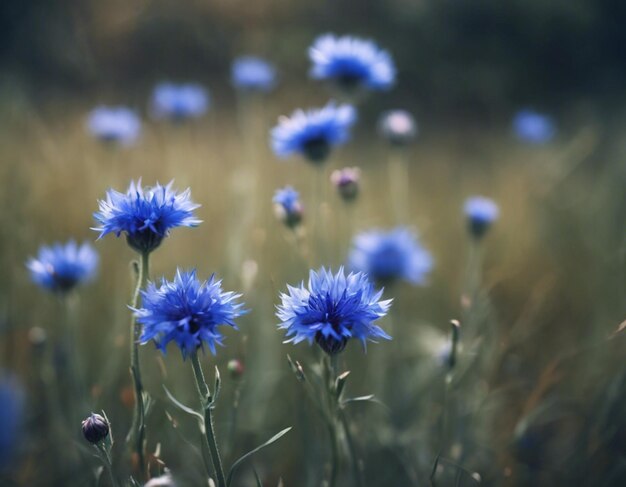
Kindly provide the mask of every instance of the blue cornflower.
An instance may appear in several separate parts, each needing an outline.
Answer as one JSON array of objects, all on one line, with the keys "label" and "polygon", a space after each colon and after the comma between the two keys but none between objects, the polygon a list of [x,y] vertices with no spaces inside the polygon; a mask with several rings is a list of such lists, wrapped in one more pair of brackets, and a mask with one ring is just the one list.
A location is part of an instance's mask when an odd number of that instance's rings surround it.
[{"label": "blue cornflower", "polygon": [[272,147],[278,157],[285,158],[295,153],[300,153],[314,163],[320,163],[326,160],[332,147],[347,142],[350,135],[349,130],[357,118],[356,111],[351,105],[337,105],[333,102],[329,102],[324,108],[305,111],[297,109],[290,118],[280,117],[278,125],[271,130]]},{"label": "blue cornflower", "polygon": [[427,275],[433,267],[433,260],[431,255],[419,242],[415,233],[406,227],[399,227],[390,231],[372,230],[361,233],[354,237],[348,260],[351,270],[367,273],[374,280],[381,283],[389,283],[399,280],[404,280],[414,285],[425,285]]},{"label": "blue cornflower", "polygon": [[477,238],[481,238],[486,232],[494,221],[496,221],[499,215],[499,209],[496,203],[492,200],[488,198],[480,196],[467,198],[464,205],[464,211],[467,218],[469,230],[472,235]]},{"label": "blue cornflower", "polygon": [[13,377],[5,375],[0,370],[0,472],[10,465],[12,458],[18,449],[18,445],[20,441],[20,432],[23,413],[24,399],[22,387],[19,384]]},{"label": "blue cornflower", "polygon": [[358,89],[381,90],[388,90],[394,85],[396,70],[392,58],[388,52],[380,49],[373,41],[347,36],[338,37],[331,34],[326,34],[317,38],[309,50],[309,56],[313,64],[310,73],[313,78],[333,81],[341,89],[350,93]]},{"label": "blue cornflower", "polygon": [[303,215],[303,208],[299,199],[300,197],[298,192],[289,186],[277,190],[274,195],[273,200],[276,217],[283,222],[289,227],[295,227],[301,222]]},{"label": "blue cornflower", "polygon": [[517,138],[525,142],[533,144],[541,144],[546,143],[553,139],[556,133],[556,127],[552,118],[546,115],[530,110],[521,110],[515,116],[512,123],[513,130]]},{"label": "blue cornflower", "polygon": [[233,63],[231,76],[233,86],[244,91],[270,92],[275,86],[276,80],[276,71],[273,65],[261,58],[250,56],[244,56],[236,59]]},{"label": "blue cornflower", "polygon": [[378,126],[380,134],[393,145],[400,146],[404,146],[413,140],[416,136],[418,132],[417,124],[413,116],[408,111],[399,109],[386,112],[381,115]]},{"label": "blue cornflower", "polygon": [[64,244],[58,243],[51,246],[41,246],[37,256],[29,258],[26,265],[30,272],[32,280],[42,288],[50,291],[64,293],[70,291],[79,285],[91,281],[97,273],[99,257],[93,246],[86,242],[79,246],[73,239]]},{"label": "blue cornflower", "polygon": [[206,89],[200,85],[192,83],[185,84],[159,83],[154,90],[152,100],[152,110],[155,117],[161,119],[163,118],[175,121],[181,121],[194,118],[199,118],[205,114],[209,106],[209,95]]},{"label": "blue cornflower", "polygon": [[94,214],[94,219],[102,225],[93,229],[100,232],[98,239],[112,232],[119,237],[121,233],[125,233],[129,244],[133,249],[139,252],[150,252],[159,246],[163,238],[167,236],[171,229],[179,226],[194,227],[202,222],[194,216],[194,210],[201,206],[191,201],[189,188],[181,193],[172,190],[173,181],[165,186],[158,184],[150,188],[142,188],[140,180],[137,184],[132,180],[126,193],[121,193],[111,189],[107,191],[106,200],[99,200],[99,211]]},{"label": "blue cornflower", "polygon": [[160,287],[150,282],[146,290],[141,292],[142,298],[142,308],[134,310],[138,321],[144,327],[139,342],[144,344],[154,339],[158,348],[164,353],[169,342],[174,341],[181,351],[184,358],[206,344],[214,355],[216,352],[215,345],[222,345],[223,335],[218,331],[218,326],[227,325],[237,329],[234,320],[248,311],[242,309],[243,304],[235,301],[242,295],[222,291],[221,281],[216,280],[214,275],[207,281],[202,282],[196,276],[196,271],[183,272],[178,268],[174,281],[162,280]]},{"label": "blue cornflower", "polygon": [[101,106],[92,110],[88,116],[87,125],[88,131],[95,137],[105,142],[116,143],[122,145],[130,145],[136,141],[140,134],[141,130],[141,121],[134,111],[125,107],[113,107]]},{"label": "blue cornflower", "polygon": [[364,273],[351,273],[346,276],[343,267],[335,274],[323,267],[318,271],[311,270],[307,287],[302,282],[299,287],[287,286],[288,294],[281,293],[282,304],[278,306],[276,315],[281,321],[278,328],[286,330],[287,343],[299,343],[306,340],[310,345],[315,341],[328,355],[342,352],[350,338],[359,339],[364,347],[367,341],[374,341],[378,338],[392,338],[373,322],[386,315],[392,300],[380,300],[383,290],[376,290]]}]

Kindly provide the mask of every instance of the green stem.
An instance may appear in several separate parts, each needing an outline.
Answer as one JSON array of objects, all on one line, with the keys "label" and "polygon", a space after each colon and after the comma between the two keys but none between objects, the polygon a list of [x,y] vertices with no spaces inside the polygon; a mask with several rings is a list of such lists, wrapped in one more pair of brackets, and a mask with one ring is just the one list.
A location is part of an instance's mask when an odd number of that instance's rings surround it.
[{"label": "green stem", "polygon": [[[138,457],[138,461],[141,473],[145,474],[146,468],[145,457],[145,408],[139,358],[139,346],[140,326],[133,312],[131,320],[130,333],[131,376],[134,384],[135,406],[131,430],[126,441],[134,443],[133,447]],[[136,286],[131,303],[131,308],[137,308],[139,300],[140,292],[146,285],[149,275],[149,252],[141,253]]]},{"label": "green stem", "polygon": [[315,172],[312,178],[312,191],[311,202],[312,200],[311,224],[309,228],[312,237],[311,241],[313,246],[313,257],[316,265],[321,262],[324,262],[326,257],[326,232],[324,229],[323,213],[324,191],[326,180],[326,172],[323,166],[314,168]]},{"label": "green stem", "polygon": [[435,487],[435,477],[437,472],[437,468],[441,457],[443,454],[447,444],[448,428],[447,414],[449,390],[452,379],[452,373],[448,372],[445,377],[443,396],[441,417],[440,418],[440,446],[434,463],[431,471],[430,482],[431,487]]},{"label": "green stem", "polygon": [[337,355],[324,356],[325,379],[327,391],[329,413],[327,421],[331,451],[331,469],[329,481],[329,487],[335,487],[337,483],[337,479],[339,470],[339,440],[337,426],[338,404],[335,392],[335,384],[337,365]]},{"label": "green stem", "polygon": [[70,404],[68,408],[70,419],[70,424],[76,424],[84,414],[84,410],[88,407],[88,402],[85,391],[86,390],[84,378],[82,373],[84,369],[80,359],[78,342],[77,338],[78,332],[78,295],[71,293],[62,297],[62,304],[64,312],[64,322],[63,324],[65,328],[61,334],[61,339],[67,362],[66,377],[68,390],[70,395]]},{"label": "green stem", "polygon": [[364,482],[359,464],[357,452],[355,443],[351,433],[349,427],[348,421],[344,412],[340,410],[339,414],[339,418],[345,434],[350,454],[351,464],[353,472],[353,476],[354,482],[357,487],[364,487]]},{"label": "green stem", "polygon": [[409,179],[408,156],[405,149],[392,149],[389,155],[388,168],[389,193],[391,197],[392,209],[396,224],[406,224],[409,216]]},{"label": "green stem", "polygon": [[209,387],[206,383],[196,350],[191,355],[191,361],[195,379],[204,415],[204,427],[203,436],[210,453],[210,459],[206,457],[204,449],[203,452],[203,457],[208,474],[211,475],[211,463],[217,479],[217,487],[226,487],[227,485],[217,444],[212,414],[212,398]]},{"label": "green stem", "polygon": [[112,462],[109,453],[105,447],[101,444],[94,445],[99,453],[101,459],[105,466],[110,478],[112,487],[120,487],[120,484],[113,471]]}]

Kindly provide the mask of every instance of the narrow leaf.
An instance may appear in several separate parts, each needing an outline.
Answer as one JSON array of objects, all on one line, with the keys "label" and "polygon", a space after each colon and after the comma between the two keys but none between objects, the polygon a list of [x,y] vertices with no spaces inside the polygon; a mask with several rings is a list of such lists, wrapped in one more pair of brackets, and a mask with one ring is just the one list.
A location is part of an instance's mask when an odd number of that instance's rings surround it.
[{"label": "narrow leaf", "polygon": [[230,469],[226,483],[227,487],[231,484],[233,477],[235,471],[238,466],[247,459],[262,449],[272,444],[282,437],[292,429],[292,427],[288,427],[275,435],[264,443],[249,452],[245,454],[233,463]]},{"label": "narrow leaf", "polygon": [[342,404],[346,404],[356,402],[368,402],[366,401],[377,402],[375,401],[375,397],[372,393],[371,395],[360,396],[346,399],[347,400],[342,401]]},{"label": "narrow leaf", "polygon": [[176,406],[183,411],[198,418],[202,422],[204,421],[204,417],[199,413],[193,409],[183,404],[176,399],[170,392],[164,384],[163,388],[170,401]]},{"label": "narrow leaf", "polygon": [[348,377],[350,373],[351,372],[347,371],[338,376],[335,383],[336,398],[340,398],[343,392]]},{"label": "narrow leaf", "polygon": [[258,474],[258,473],[255,468],[253,468],[253,472],[254,474],[257,487],[263,487],[262,481],[261,480]]},{"label": "narrow leaf", "polygon": [[296,376],[299,381],[302,382],[306,381],[306,376],[303,369],[301,365],[298,361],[294,361],[290,356],[291,355],[287,355],[287,357],[290,367],[292,371]]},{"label": "narrow leaf", "polygon": [[219,370],[217,366],[215,366],[215,376],[214,387],[213,391],[214,391],[211,401],[212,404],[216,403],[221,389],[221,378]]}]

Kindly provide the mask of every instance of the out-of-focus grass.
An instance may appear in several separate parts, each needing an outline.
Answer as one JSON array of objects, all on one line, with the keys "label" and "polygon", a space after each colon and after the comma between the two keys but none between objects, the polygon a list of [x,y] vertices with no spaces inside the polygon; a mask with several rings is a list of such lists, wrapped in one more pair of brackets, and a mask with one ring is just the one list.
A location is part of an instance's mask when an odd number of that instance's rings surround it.
[{"label": "out-of-focus grass", "polygon": [[[298,403],[307,401],[286,366],[286,352],[309,363],[314,359],[305,346],[282,345],[273,311],[280,289],[306,278],[308,266],[343,263],[348,250],[344,228],[349,214],[353,230],[394,225],[386,169],[389,148],[375,136],[375,119],[367,111],[349,145],[337,151],[324,171],[329,175],[333,168],[358,165],[363,169],[363,189],[352,214],[345,211],[329,184],[326,192],[323,228],[330,245],[328,258],[299,257],[286,231],[272,216],[271,196],[274,189],[289,183],[302,192],[305,206],[310,203],[315,169],[299,160],[277,161],[268,147],[268,132],[278,115],[295,108],[294,98],[286,94],[254,109],[254,124],[241,128],[233,106],[216,107],[203,121],[177,126],[147,122],[140,142],[129,150],[102,146],[84,131],[84,116],[89,107],[85,102],[58,103],[35,110],[5,103],[0,124],[2,200],[0,212],[2,278],[0,304],[3,320],[3,364],[18,370],[32,386],[35,382],[27,333],[31,326],[53,327],[59,316],[58,303],[31,285],[23,263],[43,243],[71,238],[94,240],[92,213],[108,187],[124,190],[131,178],[141,178],[145,184],[175,180],[177,188],[191,187],[203,224],[197,229],[177,229],[153,255],[151,277],[172,276],[176,266],[197,268],[201,277],[215,272],[224,277],[226,289],[242,290],[252,312],[242,321],[240,333],[228,333],[227,347],[204,359],[207,369],[215,362],[224,373],[229,358],[242,357],[248,365],[244,380],[236,448],[231,450],[228,437],[229,405],[235,386],[228,379],[218,412],[218,427],[230,454],[271,436],[279,428],[295,424],[294,432],[260,456],[256,468],[275,483],[279,474],[295,486],[310,475],[304,455],[323,463],[325,453],[312,445],[326,441],[314,411]],[[406,391],[420,391],[416,409],[391,407],[390,417],[380,411],[356,408],[358,438],[366,440],[391,434],[406,451],[396,456],[419,471],[433,462],[432,445],[417,444],[426,434],[410,425],[436,423],[442,393],[432,349],[444,339],[448,320],[460,316],[460,289],[468,251],[461,206],[465,196],[484,193],[500,203],[501,217],[485,241],[484,288],[490,295],[489,318],[494,324],[488,371],[476,384],[490,400],[481,417],[483,446],[491,453],[484,478],[491,484],[523,485],[527,471],[511,447],[517,422],[551,395],[568,399],[587,412],[590,395],[607,386],[617,364],[614,342],[599,343],[623,320],[623,231],[624,208],[622,148],[596,126],[582,126],[545,147],[526,147],[512,139],[506,127],[496,131],[425,128],[417,143],[409,149],[411,195],[410,224],[415,226],[437,262],[428,287],[398,286],[387,291],[402,318],[403,354],[393,355],[389,366],[407,379]],[[80,349],[98,409],[106,409],[120,443],[129,424],[127,360],[131,253],[123,239],[108,237],[96,243],[102,259],[100,279],[81,291]],[[200,485],[201,461],[180,437],[193,438],[194,424],[171,408],[160,385],[162,381],[185,403],[195,402],[189,369],[174,350],[164,358],[150,345],[140,350],[147,389],[159,400],[148,431],[150,449],[162,441],[162,459],[189,485]],[[373,392],[386,403],[384,387],[369,380],[391,344],[371,345],[366,356],[355,345],[347,351],[344,366],[352,371],[350,390],[355,395]],[[406,478],[398,460],[384,465],[368,457],[371,446],[364,453],[376,467],[371,486]],[[256,167],[258,181],[253,228],[243,229],[251,166]],[[45,463],[37,466],[33,447],[21,473],[30,485],[45,485]],[[241,277],[241,259],[234,269],[232,247],[240,244],[241,257],[259,264],[254,281],[246,286]],[[37,403],[28,405],[33,416],[46,414]],[[560,479],[559,467],[539,479]],[[590,353],[571,352],[589,345]],[[391,426],[402,425],[401,434]]]}]

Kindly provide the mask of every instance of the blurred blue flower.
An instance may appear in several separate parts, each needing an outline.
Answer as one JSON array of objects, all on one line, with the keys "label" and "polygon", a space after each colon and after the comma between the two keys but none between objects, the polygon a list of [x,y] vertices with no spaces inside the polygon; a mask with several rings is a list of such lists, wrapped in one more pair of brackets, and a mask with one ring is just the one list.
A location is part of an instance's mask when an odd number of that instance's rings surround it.
[{"label": "blurred blue flower", "polygon": [[99,258],[98,254],[92,246],[86,242],[79,246],[73,239],[64,244],[58,243],[51,246],[41,246],[37,256],[29,258],[26,264],[34,283],[46,290],[63,293],[70,291],[79,285],[91,281],[97,273]]},{"label": "blurred blue flower", "polygon": [[195,218],[194,212],[200,205],[191,202],[189,188],[181,193],[172,190],[173,181],[165,186],[158,184],[150,188],[142,188],[141,181],[137,182],[131,181],[129,188],[125,194],[111,189],[107,191],[106,200],[99,200],[99,211],[94,214],[94,219],[102,225],[93,229],[100,232],[98,239],[112,232],[119,237],[121,233],[125,233],[129,244],[133,249],[139,252],[149,252],[157,248],[172,228],[181,226],[194,227],[200,224],[201,220]]},{"label": "blurred blue flower", "polygon": [[392,58],[388,52],[380,49],[373,41],[347,36],[338,37],[331,34],[326,34],[317,38],[309,50],[309,56],[312,62],[311,76],[316,79],[330,80],[336,83],[338,87],[348,92],[361,88],[373,90],[386,90],[392,87],[395,80],[396,70]]},{"label": "blurred blue flower", "polygon": [[161,119],[165,118],[174,121],[181,121],[194,118],[198,118],[204,115],[208,109],[209,105],[209,95],[206,89],[200,85],[192,83],[185,84],[159,83],[154,90],[152,100],[152,111],[155,117]]},{"label": "blurred blue flower", "polygon": [[294,227],[301,222],[303,214],[303,208],[299,198],[299,193],[291,187],[289,186],[277,190],[274,195],[273,200],[276,217],[290,227]]},{"label": "blurred blue flower", "polygon": [[141,131],[141,121],[134,111],[125,107],[113,107],[101,106],[92,110],[88,116],[87,125],[88,131],[95,137],[105,142],[115,143],[127,146],[135,142],[139,136]]},{"label": "blurred blue flower", "polygon": [[218,331],[218,326],[227,325],[237,329],[234,320],[248,311],[242,309],[243,304],[235,301],[242,295],[231,292],[223,292],[219,281],[213,276],[207,281],[202,282],[196,276],[196,271],[183,272],[178,268],[174,281],[169,282],[164,279],[158,288],[154,283],[149,283],[146,290],[141,292],[142,298],[142,308],[134,310],[138,321],[144,327],[139,342],[144,344],[154,339],[156,345],[164,353],[169,342],[174,341],[181,351],[184,358],[206,344],[214,355],[216,352],[215,345],[222,345],[223,335]]},{"label": "blurred blue flower", "polygon": [[546,115],[530,110],[525,109],[518,112],[515,116],[512,123],[514,134],[521,140],[533,144],[541,144],[546,143],[553,139],[556,133],[556,127],[552,118]]},{"label": "blurred blue flower", "polygon": [[280,329],[286,330],[287,343],[299,343],[306,340],[310,345],[314,341],[328,354],[338,353],[342,351],[350,338],[359,339],[365,348],[367,341],[374,341],[378,338],[392,338],[373,322],[386,315],[392,300],[381,301],[382,289],[377,291],[364,273],[351,273],[346,276],[342,267],[334,276],[332,271],[322,268],[318,271],[310,271],[307,288],[302,282],[299,287],[287,286],[288,294],[281,293],[281,303],[277,308],[277,317],[281,320]]},{"label": "blurred blue flower", "polygon": [[408,111],[402,110],[392,110],[382,114],[380,118],[378,127],[381,135],[393,145],[402,146],[412,141],[416,136],[418,131],[416,122],[414,118]]},{"label": "blurred blue flower", "polygon": [[464,212],[467,218],[470,233],[477,238],[482,237],[486,232],[494,221],[496,221],[499,215],[499,209],[496,203],[492,200],[488,198],[480,196],[475,196],[467,199],[464,204]]},{"label": "blurred blue flower", "polygon": [[241,90],[265,92],[269,92],[274,88],[276,81],[276,71],[273,65],[260,58],[251,56],[238,57],[233,63],[231,76],[233,86]]},{"label": "blurred blue flower", "polygon": [[300,153],[314,163],[321,163],[327,158],[332,147],[347,142],[350,135],[349,130],[357,118],[356,111],[351,105],[337,105],[333,102],[329,102],[324,108],[305,111],[297,109],[290,118],[280,117],[278,125],[273,128],[271,132],[272,146],[275,153],[278,157],[285,158],[295,153]]},{"label": "blurred blue flower", "polygon": [[17,450],[20,440],[20,431],[23,414],[24,400],[23,390],[19,383],[13,377],[5,375],[0,369],[0,472],[9,466]]},{"label": "blurred blue flower", "polygon": [[415,233],[406,227],[399,227],[390,231],[372,230],[361,233],[354,237],[348,260],[351,270],[367,273],[374,280],[381,283],[389,283],[399,280],[404,280],[414,285],[422,285],[426,283],[426,279],[433,266],[433,260],[431,254],[420,244]]}]

